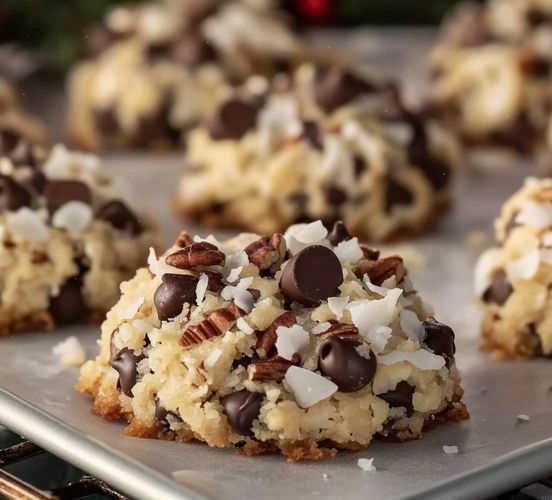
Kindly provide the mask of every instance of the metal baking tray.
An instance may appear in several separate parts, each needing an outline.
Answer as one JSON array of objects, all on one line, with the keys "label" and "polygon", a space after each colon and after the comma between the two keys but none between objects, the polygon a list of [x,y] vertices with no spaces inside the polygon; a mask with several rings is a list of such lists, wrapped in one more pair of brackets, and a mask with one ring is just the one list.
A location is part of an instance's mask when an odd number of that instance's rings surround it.
[{"label": "metal baking tray", "polygon": [[[400,444],[375,442],[363,453],[339,453],[336,458],[313,463],[288,464],[282,456],[240,457],[230,450],[211,449],[201,444],[188,444],[123,437],[123,424],[104,421],[90,413],[90,400],[73,390],[78,370],[61,368],[51,348],[69,335],[78,335],[90,356],[95,356],[99,329],[94,327],[74,327],[50,333],[32,333],[0,339],[0,423],[40,445],[64,459],[96,475],[135,498],[151,499],[188,498],[236,499],[275,498],[399,498],[421,496],[425,498],[452,498],[481,497],[502,492],[552,473],[552,363],[548,360],[496,363],[479,351],[478,318],[472,291],[472,274],[477,252],[466,244],[466,235],[483,229],[490,236],[491,221],[498,212],[501,202],[520,185],[524,176],[532,171],[530,166],[519,166],[498,172],[473,171],[458,178],[456,208],[446,216],[432,234],[408,244],[407,253],[413,248],[426,260],[426,265],[414,266],[413,279],[423,296],[435,306],[438,318],[452,325],[457,334],[458,363],[462,372],[471,419],[467,422],[446,424],[429,432],[419,441]],[[142,200],[146,198],[159,216],[168,243],[182,226],[171,216],[167,195],[178,176],[181,162],[178,156],[144,159],[139,156],[115,155],[108,158],[108,163],[130,180]],[[360,457],[374,458],[376,472],[364,472],[355,464]],[[443,445],[458,445],[459,453],[454,455],[443,454]],[[518,421],[519,414],[529,415],[530,421]],[[180,470],[178,483],[171,474]],[[155,182],[151,182],[151,170],[155,168]]]}]

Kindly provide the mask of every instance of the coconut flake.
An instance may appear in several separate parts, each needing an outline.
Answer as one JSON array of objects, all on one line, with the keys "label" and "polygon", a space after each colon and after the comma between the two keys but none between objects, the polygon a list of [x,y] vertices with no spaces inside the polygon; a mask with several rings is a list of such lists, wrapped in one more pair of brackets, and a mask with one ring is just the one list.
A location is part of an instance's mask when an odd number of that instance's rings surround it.
[{"label": "coconut flake", "polygon": [[371,329],[367,336],[365,337],[368,341],[373,352],[376,354],[382,353],[386,346],[388,341],[392,334],[392,329],[387,326],[378,326]]},{"label": "coconut flake", "polygon": [[200,276],[196,285],[196,303],[199,307],[201,305],[205,297],[206,292],[208,287],[208,276],[203,272]]},{"label": "coconut flake", "polygon": [[371,330],[379,326],[388,326],[393,320],[397,313],[397,303],[398,299],[402,293],[402,289],[394,289],[388,291],[387,295],[381,299],[377,300],[371,300],[365,299],[351,302],[346,306],[350,312],[353,323],[358,327],[361,336],[368,336]]},{"label": "coconut flake", "polygon": [[357,466],[366,472],[367,471],[376,471],[376,467],[373,464],[374,458],[359,458],[357,462]]},{"label": "coconut flake", "polygon": [[236,286],[226,286],[221,292],[221,297],[226,300],[233,300],[237,306],[248,314],[253,308],[255,302],[254,298],[248,289],[253,282],[253,277],[248,277],[240,280]]},{"label": "coconut flake", "polygon": [[48,237],[48,228],[37,211],[34,211],[26,207],[23,207],[16,211],[7,213],[7,223],[11,232],[12,232],[22,238],[31,241],[45,241]]},{"label": "coconut flake", "polygon": [[540,264],[540,252],[538,248],[535,248],[519,258],[506,264],[505,268],[509,281],[522,280],[528,280],[534,277]]},{"label": "coconut flake", "polygon": [[215,348],[207,357],[204,362],[204,366],[208,369],[213,367],[217,362],[222,354],[222,350],[218,348]]},{"label": "coconut flake", "polygon": [[299,242],[307,244],[313,244],[323,239],[327,236],[328,232],[319,219],[317,221],[304,225],[294,236]]},{"label": "coconut flake", "polygon": [[514,219],[517,224],[525,224],[538,230],[539,230],[552,225],[552,204],[543,204],[529,201],[524,204],[522,209],[518,212]]},{"label": "coconut flake", "polygon": [[418,318],[415,312],[406,309],[401,311],[400,316],[400,324],[401,328],[407,336],[409,338],[421,344],[425,336],[425,330],[421,322]]},{"label": "coconut flake", "polygon": [[226,279],[229,283],[233,283],[237,281],[243,268],[242,266],[238,266],[230,271]]},{"label": "coconut flake", "polygon": [[331,328],[332,324],[328,322],[324,322],[316,325],[311,330],[313,334],[318,335],[325,332]]},{"label": "coconut flake", "polygon": [[81,232],[87,228],[93,220],[93,214],[89,205],[80,201],[69,201],[59,208],[54,214],[52,220],[53,226],[58,228],[67,230],[69,233],[74,234]]},{"label": "coconut flake", "polygon": [[150,333],[154,328],[155,327],[151,324],[141,319],[136,319],[132,322],[134,327],[143,333],[146,334]]},{"label": "coconut flake", "polygon": [[540,249],[540,258],[541,262],[543,262],[549,265],[552,265],[552,249],[550,248]]},{"label": "coconut flake", "polygon": [[530,419],[530,417],[528,415],[524,414],[519,414],[517,417],[518,420],[521,421],[529,421]]},{"label": "coconut flake", "polygon": [[123,319],[132,319],[138,312],[143,303],[144,303],[145,299],[144,297],[138,297],[125,308],[121,315],[122,320]]},{"label": "coconut flake", "polygon": [[337,320],[340,320],[342,317],[346,306],[349,301],[349,297],[330,297],[327,301],[330,311],[335,315]]},{"label": "coconut flake", "polygon": [[254,330],[247,322],[243,317],[239,317],[236,323],[237,328],[244,333],[249,335],[254,333]]},{"label": "coconut flake", "polygon": [[43,167],[44,174],[49,178],[55,179],[60,178],[74,177],[74,176],[82,173],[94,175],[100,170],[100,161],[98,157],[94,155],[75,151],[71,151],[61,144],[57,144],[52,150],[48,158]]},{"label": "coconut flake", "polygon": [[541,237],[541,239],[543,246],[548,247],[552,247],[552,231],[551,231],[544,233]]},{"label": "coconut flake", "polygon": [[386,296],[389,291],[389,289],[384,287],[378,286],[372,283],[368,274],[364,274],[363,281],[365,285],[370,291],[379,295],[383,297]]},{"label": "coconut flake", "polygon": [[385,355],[378,356],[378,362],[384,365],[390,365],[401,362],[408,362],[422,370],[438,370],[445,365],[445,361],[443,357],[436,355],[424,350],[414,351],[415,352],[405,351],[394,351]]},{"label": "coconut flake", "polygon": [[446,454],[457,454],[459,450],[457,446],[455,446],[443,445],[443,452]]},{"label": "coconut flake", "polygon": [[298,353],[308,345],[310,338],[308,332],[304,330],[304,328],[296,324],[289,327],[281,326],[276,329],[276,333],[277,337],[276,344],[278,355],[283,358],[291,361],[294,354]]},{"label": "coconut flake", "polygon": [[81,366],[86,360],[86,354],[82,345],[76,336],[70,336],[61,342],[55,345],[52,350],[53,354],[59,357],[61,362],[65,366]]},{"label": "coconut flake", "polygon": [[302,408],[308,408],[323,400],[328,398],[335,393],[338,389],[336,384],[316,373],[301,367],[295,366],[291,366],[287,371],[285,375],[285,379],[298,405]]},{"label": "coconut flake", "polygon": [[477,296],[482,296],[491,284],[491,277],[492,273],[498,265],[500,254],[500,249],[492,248],[482,253],[476,264],[474,274],[474,288]]},{"label": "coconut flake", "polygon": [[342,264],[350,263],[352,264],[357,262],[363,257],[363,253],[358,243],[358,238],[355,237],[348,240],[345,240],[339,243],[335,249],[334,247],[334,252]]},{"label": "coconut flake", "polygon": [[392,275],[394,276],[391,276],[381,283],[384,288],[391,289],[396,288],[397,286],[396,276]]},{"label": "coconut flake", "polygon": [[249,259],[245,251],[241,250],[232,254],[226,257],[224,267],[223,265],[222,273],[227,282],[234,283],[238,279],[241,272],[245,266],[249,263]]}]

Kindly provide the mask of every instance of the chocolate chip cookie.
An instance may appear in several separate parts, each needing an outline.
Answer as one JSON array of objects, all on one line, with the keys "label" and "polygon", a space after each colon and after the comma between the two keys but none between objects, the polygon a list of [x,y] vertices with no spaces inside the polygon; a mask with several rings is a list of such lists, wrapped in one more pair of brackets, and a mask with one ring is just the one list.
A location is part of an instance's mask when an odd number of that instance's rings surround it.
[{"label": "chocolate chip cookie", "polygon": [[70,109],[68,121],[68,133],[73,142],[80,147],[95,150],[111,147],[170,148],[180,143],[182,134],[226,98],[232,85],[251,75],[271,75],[292,68],[298,59],[307,56],[302,45],[284,21],[281,12],[234,0],[228,1],[192,0],[184,2],[168,2],[148,3],[138,6],[118,7],[110,12],[103,27],[98,27],[86,38],[91,42],[90,59],[75,67],[70,80]]},{"label": "chocolate chip cookie", "polygon": [[441,117],[455,127],[468,146],[500,147],[523,154],[538,154],[547,168],[552,165],[552,2],[548,0],[488,0],[484,5],[468,3],[460,5],[444,25],[442,39],[432,55],[431,63],[436,76],[433,98],[434,108]]},{"label": "chocolate chip cookie", "polygon": [[99,319],[119,299],[119,283],[133,275],[136,269],[146,262],[149,247],[159,245],[157,233],[151,221],[120,196],[111,175],[101,167],[98,157],[70,151],[60,144],[49,151],[34,146],[11,129],[0,128],[0,336],[23,330],[50,329],[58,325]]},{"label": "chocolate chip cookie", "polygon": [[526,357],[543,355],[552,356],[552,317],[549,313],[551,296],[550,291],[552,283],[552,181],[529,178],[523,187],[504,204],[501,215],[495,222],[497,245],[482,254],[476,267],[475,286],[483,313],[483,333],[486,348],[492,350],[497,357]]},{"label": "chocolate chip cookie", "polygon": [[93,412],[108,419],[127,419],[126,435],[185,441],[200,440],[213,447],[234,447],[241,453],[249,455],[278,450],[290,460],[317,459],[335,455],[337,449],[363,449],[376,437],[403,441],[420,437],[425,426],[441,420],[468,419],[455,360],[455,335],[451,328],[437,321],[413,287],[400,256],[382,256],[350,235],[340,221],[329,234],[320,221],[292,226],[283,234],[260,236],[248,233],[224,242],[181,234],[175,245],[159,258],[152,250],[148,268],[140,269],[132,280],[122,284],[122,296],[102,326],[99,356],[82,367],[78,389],[94,397]]},{"label": "chocolate chip cookie", "polygon": [[321,219],[329,227],[340,218],[355,233],[372,240],[387,240],[412,235],[426,229],[444,212],[450,201],[451,180],[457,159],[457,145],[447,132],[405,107],[396,86],[377,75],[344,65],[328,68],[304,65],[295,72],[293,79],[277,78],[270,84],[259,85],[259,78],[252,79],[232,93],[203,125],[190,132],[187,156],[188,168],[182,178],[175,202],[177,210],[208,225],[237,227],[261,233],[281,232],[290,224]]}]

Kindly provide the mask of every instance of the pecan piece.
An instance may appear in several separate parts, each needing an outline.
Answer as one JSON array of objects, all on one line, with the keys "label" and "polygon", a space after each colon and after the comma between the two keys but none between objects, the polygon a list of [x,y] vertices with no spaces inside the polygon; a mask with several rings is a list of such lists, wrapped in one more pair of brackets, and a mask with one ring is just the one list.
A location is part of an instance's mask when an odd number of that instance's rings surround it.
[{"label": "pecan piece", "polygon": [[400,282],[406,274],[402,258],[398,256],[392,256],[373,261],[369,261],[363,260],[358,263],[354,270],[356,276],[361,279],[367,273],[371,282],[379,287],[386,280],[392,276],[396,277],[397,282]]},{"label": "pecan piece", "polygon": [[276,329],[281,326],[290,327],[296,323],[296,319],[294,313],[290,311],[286,311],[275,319],[273,323],[263,332],[261,332],[255,348],[257,353],[260,357],[266,357],[271,353],[275,346],[277,338]]},{"label": "pecan piece", "polygon": [[359,331],[357,327],[353,324],[339,323],[335,323],[326,331],[320,336],[323,339],[334,336],[340,336],[338,337],[347,336],[355,336],[359,335]]},{"label": "pecan piece", "polygon": [[269,359],[252,363],[247,368],[248,378],[253,381],[260,381],[281,380],[291,365],[297,365],[300,361],[300,356],[296,353],[293,357],[292,361],[287,360],[279,356],[275,356]]},{"label": "pecan piece", "polygon": [[270,237],[266,236],[259,239],[247,246],[244,250],[249,257],[249,261],[261,270],[264,270],[272,268],[282,263],[286,256],[287,250],[287,244],[282,234],[275,233]]},{"label": "pecan piece", "polygon": [[186,247],[166,257],[166,263],[171,266],[181,269],[189,270],[195,268],[204,266],[221,265],[225,263],[225,255],[213,244],[206,242],[197,242],[186,246]]},{"label": "pecan piece", "polygon": [[184,248],[192,244],[193,244],[193,240],[189,234],[185,231],[181,231],[181,232],[177,238],[175,244],[177,246]]},{"label": "pecan piece", "polygon": [[380,255],[380,251],[376,249],[374,249],[365,244],[361,244],[359,245],[362,251],[364,258],[368,260],[376,260],[378,259]]},{"label": "pecan piece", "polygon": [[185,347],[191,347],[211,338],[224,334],[234,326],[238,318],[244,315],[244,312],[233,303],[226,307],[213,311],[206,319],[195,325],[190,326],[185,330],[180,339],[180,344]]}]

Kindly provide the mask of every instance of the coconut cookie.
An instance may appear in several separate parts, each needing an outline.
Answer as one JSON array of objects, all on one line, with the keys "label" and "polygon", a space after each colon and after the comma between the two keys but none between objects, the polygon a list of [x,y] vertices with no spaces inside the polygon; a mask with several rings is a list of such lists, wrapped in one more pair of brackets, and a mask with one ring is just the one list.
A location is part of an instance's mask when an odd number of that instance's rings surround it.
[{"label": "coconut cookie", "polygon": [[403,441],[420,437],[425,427],[442,420],[467,419],[455,358],[454,331],[433,318],[430,309],[413,288],[400,256],[381,257],[378,251],[359,244],[339,221],[329,234],[320,222],[291,226],[284,235],[277,233],[263,237],[248,233],[222,243],[211,237],[204,240],[182,233],[174,246],[158,259],[152,251],[148,268],[140,269],[134,278],[122,285],[122,297],[103,323],[99,357],[83,365],[78,389],[94,397],[93,412],[108,419],[127,419],[126,435],[187,441],[200,440],[213,447],[234,447],[248,455],[277,450],[293,461],[333,456],[337,449],[364,449],[375,436]]},{"label": "coconut cookie", "polygon": [[96,319],[105,314],[119,298],[119,283],[134,274],[135,270],[146,262],[149,247],[158,244],[157,233],[148,218],[144,218],[122,199],[116,182],[100,165],[99,159],[93,156],[69,151],[59,144],[49,153],[32,147],[11,130],[7,132],[0,129],[0,335],[6,335],[20,330],[51,329],[56,325]]},{"label": "coconut cookie", "polygon": [[471,4],[462,5],[448,21],[443,30],[443,39],[432,55],[431,64],[437,75],[433,98],[435,107],[443,118],[453,124],[468,144],[506,147],[524,154],[538,152],[543,154],[543,160],[552,166],[552,137],[551,131],[552,113],[552,0],[489,0],[485,5]]},{"label": "coconut cookie", "polygon": [[501,214],[495,224],[498,246],[488,250],[481,256],[476,268],[475,280],[476,292],[480,300],[483,316],[483,333],[486,347],[493,350],[498,357],[552,356],[552,317],[550,310],[552,279],[552,181],[529,178],[521,190],[504,204]]},{"label": "coconut cookie", "polygon": [[91,37],[93,57],[76,67],[70,79],[70,105],[68,132],[74,143],[83,148],[98,149],[109,147],[133,147],[164,148],[173,147],[181,141],[182,133],[211,111],[227,96],[233,85],[252,75],[271,75],[289,68],[305,55],[302,45],[281,18],[279,11],[258,8],[245,2],[232,1],[192,0],[183,2],[161,2],[113,9],[107,17],[106,26]]},{"label": "coconut cookie", "polygon": [[325,69],[303,66],[296,73],[294,82],[276,80],[271,89],[262,90],[258,79],[251,80],[220,105],[206,123],[189,133],[187,159],[189,166],[180,183],[175,203],[177,211],[208,225],[237,227],[260,233],[282,232],[290,224],[321,219],[330,227],[339,218],[356,234],[374,240],[385,240],[412,235],[428,228],[449,204],[452,171],[456,160],[455,144],[446,133],[404,107],[396,90],[387,82],[375,79],[371,75],[343,67]]}]

